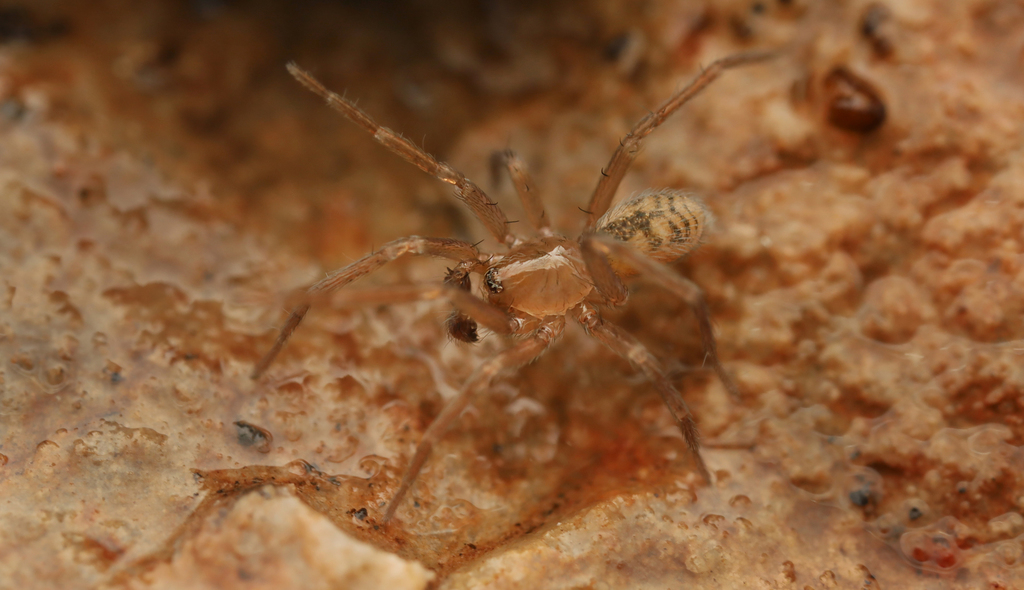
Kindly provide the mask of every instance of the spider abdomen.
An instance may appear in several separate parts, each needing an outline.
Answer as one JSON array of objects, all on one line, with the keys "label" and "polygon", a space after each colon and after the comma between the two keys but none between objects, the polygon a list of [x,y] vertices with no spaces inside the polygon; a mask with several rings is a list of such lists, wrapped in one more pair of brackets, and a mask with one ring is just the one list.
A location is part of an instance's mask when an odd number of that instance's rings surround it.
[{"label": "spider abdomen", "polygon": [[[711,216],[700,199],[691,193],[669,189],[644,191],[620,202],[598,220],[596,230],[629,244],[638,251],[653,259],[664,262],[674,261],[688,253],[700,244],[705,228],[711,222]],[[617,270],[626,271],[621,265],[612,261]]]}]

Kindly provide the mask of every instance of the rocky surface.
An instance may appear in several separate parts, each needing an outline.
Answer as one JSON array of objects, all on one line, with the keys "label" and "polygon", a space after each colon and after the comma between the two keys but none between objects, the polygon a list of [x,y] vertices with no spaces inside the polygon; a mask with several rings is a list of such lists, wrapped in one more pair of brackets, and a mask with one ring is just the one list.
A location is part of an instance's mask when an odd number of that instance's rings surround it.
[{"label": "rocky surface", "polygon": [[[320,3],[298,13],[283,3],[153,3],[143,10],[109,1],[94,11],[55,1],[0,9],[0,496],[0,587],[425,587],[517,587],[1012,588],[1024,585],[1024,429],[1024,52],[1024,10],[1015,2],[684,2],[652,1],[627,11],[615,3],[454,3],[441,11],[410,0],[379,13],[372,6]],[[287,78],[282,64],[293,58],[375,114],[477,179],[515,219],[522,218],[508,183],[490,172],[489,154],[512,145],[529,163],[555,225],[575,234],[601,166],[631,124],[716,57],[754,48],[777,48],[776,60],[728,73],[651,137],[619,195],[659,186],[696,189],[717,215],[716,229],[699,252],[676,266],[708,292],[723,358],[741,386],[735,401],[702,365],[695,323],[685,305],[639,279],[626,309],[608,314],[664,359],[700,423],[716,483],[707,487],[696,477],[671,417],[651,388],[625,363],[574,328],[540,361],[496,381],[441,443],[393,525],[381,526],[380,515],[424,429],[478,363],[507,344],[492,335],[472,347],[445,341],[445,306],[427,304],[348,311],[317,305],[265,378],[253,383],[247,373],[271,342],[293,290],[393,238],[414,233],[478,240],[486,234],[440,185],[383,151]],[[368,284],[440,280],[444,264],[413,260],[379,272]]]}]

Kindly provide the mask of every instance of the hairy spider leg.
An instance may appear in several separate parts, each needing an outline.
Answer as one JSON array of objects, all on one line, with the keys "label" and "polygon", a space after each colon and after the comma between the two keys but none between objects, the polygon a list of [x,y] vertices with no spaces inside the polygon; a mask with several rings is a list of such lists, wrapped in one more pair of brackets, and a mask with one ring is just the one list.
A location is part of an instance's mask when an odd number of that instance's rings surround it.
[{"label": "hairy spider leg", "polygon": [[503,371],[518,368],[531,362],[540,356],[563,332],[565,323],[564,317],[556,317],[542,325],[529,336],[481,364],[464,385],[462,389],[444,408],[426,430],[409,464],[406,468],[398,489],[386,508],[382,521],[386,523],[390,521],[436,445],[469,403],[473,396],[487,388],[495,377]]},{"label": "hairy spider leg", "polygon": [[753,52],[731,56],[715,60],[697,76],[693,81],[670,98],[655,111],[642,118],[622,140],[604,169],[587,208],[588,217],[586,225],[587,230],[592,229],[598,220],[608,209],[620,183],[638,154],[644,138],[660,125],[671,115],[720,76],[723,72],[731,68],[772,58],[774,54],[761,52]]},{"label": "hairy spider leg", "polygon": [[332,297],[332,306],[339,308],[405,304],[420,301],[446,301],[475,322],[501,335],[512,336],[519,332],[521,323],[509,313],[473,295],[457,286],[443,283],[392,285],[378,287],[350,289]]},{"label": "hairy spider leg", "polygon": [[695,460],[697,468],[701,476],[707,483],[711,484],[711,477],[700,451],[700,435],[692,416],[681,394],[672,384],[660,363],[636,338],[620,328],[603,320],[595,308],[585,303],[574,310],[577,320],[583,326],[587,333],[642,371],[648,380],[652,382],[663,400],[679,424],[685,442]]},{"label": "hairy spider leg", "polygon": [[254,380],[262,375],[281,350],[287,340],[302,320],[310,307],[309,299],[315,296],[335,291],[379,269],[387,263],[405,255],[429,255],[458,261],[477,260],[479,255],[477,250],[471,243],[447,238],[428,238],[413,236],[395,240],[386,244],[376,251],[351,264],[332,272],[306,290],[306,301],[294,307],[288,319],[282,328],[273,346],[256,365],[251,375]]},{"label": "hairy spider leg", "polygon": [[518,242],[518,238],[509,231],[509,221],[496,202],[491,201],[484,191],[449,164],[439,161],[412,142],[386,127],[381,126],[351,101],[331,91],[310,74],[293,63],[288,63],[288,70],[298,81],[325,100],[327,104],[371,134],[377,142],[427,173],[444,182],[454,185],[456,198],[465,203],[496,239],[509,247]]},{"label": "hairy spider leg", "polygon": [[503,159],[510,177],[526,213],[527,217],[531,224],[543,236],[549,236],[553,235],[538,189],[529,172],[526,162],[510,149],[503,152]]},{"label": "hairy spider leg", "polygon": [[[626,244],[606,235],[592,234],[584,238],[585,251],[588,248],[602,258],[609,256],[624,261],[639,272],[640,278],[666,289],[687,303],[693,310],[698,321],[702,344],[707,360],[712,366],[728,393],[737,400],[740,396],[735,383],[719,361],[709,309],[702,290],[696,284],[675,272],[671,267],[645,256]],[[597,283],[598,290],[605,287]],[[615,280],[622,281],[613,275]],[[594,274],[594,268],[589,269]]]}]

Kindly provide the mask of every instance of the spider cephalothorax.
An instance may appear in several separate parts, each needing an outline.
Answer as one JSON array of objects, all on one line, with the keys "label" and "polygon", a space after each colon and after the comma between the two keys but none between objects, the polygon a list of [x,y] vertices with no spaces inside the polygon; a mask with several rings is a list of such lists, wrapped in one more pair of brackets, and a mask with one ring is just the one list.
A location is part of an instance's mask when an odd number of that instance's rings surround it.
[{"label": "spider cephalothorax", "polygon": [[[413,143],[377,123],[348,100],[332,92],[292,63],[288,67],[293,76],[389,149],[440,180],[455,186],[455,196],[468,206],[498,241],[510,249],[503,254],[482,255],[473,244],[448,238],[407,237],[395,240],[352,264],[335,271],[306,291],[309,297],[335,291],[406,254],[429,255],[456,261],[441,283],[343,291],[334,301],[342,306],[445,299],[456,307],[445,323],[451,337],[469,343],[478,341],[478,324],[494,332],[516,338],[512,346],[483,363],[426,430],[382,519],[390,520],[436,444],[475,393],[487,387],[498,372],[530,363],[563,333],[566,315],[575,319],[591,335],[640,369],[651,381],[679,423],[684,438],[705,481],[711,479],[700,453],[699,433],[687,406],[656,358],[630,334],[602,319],[597,307],[622,305],[629,294],[621,278],[636,274],[660,285],[689,303],[696,313],[707,360],[732,394],[737,390],[718,360],[708,309],[700,288],[663,263],[676,260],[698,246],[710,216],[701,202],[689,193],[667,189],[641,192],[611,208],[611,200],[645,137],[664,120],[728,68],[766,58],[764,54],[746,54],[718,60],[654,112],[643,118],[619,144],[591,197],[586,228],[577,240],[554,233],[524,163],[509,150],[498,161],[506,166],[529,220],[539,235],[527,239],[512,233],[504,213],[481,189],[454,168],[433,158]],[[273,346],[253,370],[254,379],[264,372],[311,306],[307,303],[295,307]],[[481,275],[483,299],[472,294],[471,274]]]}]

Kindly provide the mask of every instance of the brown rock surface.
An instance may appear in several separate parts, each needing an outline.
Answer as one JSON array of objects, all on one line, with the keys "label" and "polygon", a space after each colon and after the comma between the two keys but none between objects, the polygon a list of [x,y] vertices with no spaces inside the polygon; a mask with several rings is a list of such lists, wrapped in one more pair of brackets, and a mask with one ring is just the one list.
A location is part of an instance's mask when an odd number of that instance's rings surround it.
[{"label": "brown rock surface", "polygon": [[243,586],[249,588],[278,588],[415,589],[423,589],[434,576],[418,563],[410,562],[353,539],[281,487],[267,486],[242,496],[230,506],[211,511],[195,536],[184,541],[168,562],[161,562],[140,577],[126,580],[126,586],[138,588],[219,588]]},{"label": "brown rock surface", "polygon": [[[1024,588],[1024,78],[1024,8],[1010,0],[810,3],[801,1],[596,3],[395,3],[383,12],[364,4],[192,2],[125,3],[109,0],[94,7],[51,1],[0,10],[0,522],[0,588],[342,585],[354,568],[380,585],[421,587],[429,576],[416,565],[381,555],[380,548],[433,569],[440,587]],[[555,225],[575,233],[602,164],[630,125],[716,56],[763,47],[783,48],[774,62],[729,73],[652,136],[619,194],[663,186],[701,191],[719,221],[704,247],[677,267],[707,290],[724,359],[742,387],[735,401],[700,365],[700,342],[686,306],[638,281],[628,308],[611,315],[667,362],[702,427],[717,482],[706,488],[695,476],[672,419],[650,387],[619,359],[574,329],[541,361],[497,381],[439,446],[392,527],[378,520],[420,435],[476,364],[505,345],[493,335],[474,347],[445,342],[443,306],[425,304],[351,312],[317,306],[263,381],[248,380],[295,288],[391,239],[413,233],[474,239],[485,234],[439,184],[383,151],[289,80],[282,64],[294,58],[371,111],[478,180],[516,218],[521,217],[507,181],[491,182],[488,155],[511,144],[530,164]],[[830,125],[824,78],[839,66],[871,85],[887,108],[880,128],[864,134]],[[374,284],[440,280],[444,264],[418,260],[379,272]]]}]

